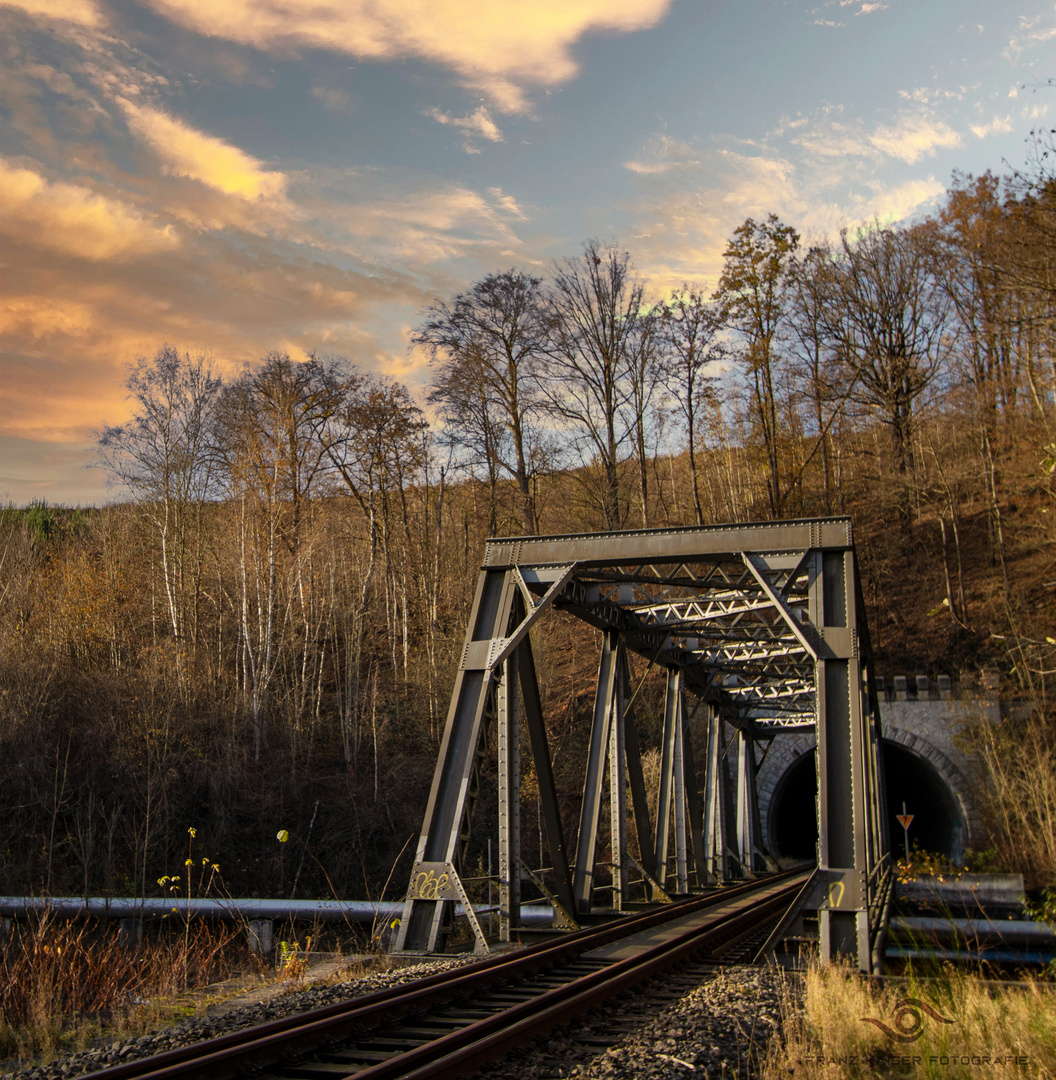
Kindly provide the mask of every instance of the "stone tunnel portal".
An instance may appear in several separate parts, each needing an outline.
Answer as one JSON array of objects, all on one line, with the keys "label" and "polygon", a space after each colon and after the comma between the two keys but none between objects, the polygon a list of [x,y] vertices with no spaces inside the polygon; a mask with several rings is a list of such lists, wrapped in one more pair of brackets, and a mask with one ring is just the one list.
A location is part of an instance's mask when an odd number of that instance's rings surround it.
[{"label": "stone tunnel portal", "polygon": [[[963,857],[965,833],[963,815],[950,786],[935,767],[912,751],[886,739],[882,743],[885,792],[891,850],[896,858],[904,857],[904,831],[896,817],[902,810],[903,802],[913,818],[909,831],[910,844],[929,852],[942,853],[956,859]],[[789,859],[815,859],[818,834],[816,811],[817,784],[815,752],[802,754],[784,773],[773,796],[769,815],[771,840],[779,857]]]}]

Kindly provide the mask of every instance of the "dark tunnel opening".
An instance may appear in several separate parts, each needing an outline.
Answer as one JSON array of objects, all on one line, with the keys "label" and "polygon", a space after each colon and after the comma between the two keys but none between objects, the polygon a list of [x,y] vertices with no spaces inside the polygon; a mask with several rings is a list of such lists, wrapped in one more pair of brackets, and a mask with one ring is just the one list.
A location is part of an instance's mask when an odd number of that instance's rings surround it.
[{"label": "dark tunnel opening", "polygon": [[[882,748],[890,850],[898,857],[904,857],[905,833],[897,818],[905,803],[906,813],[914,815],[908,833],[911,848],[915,843],[924,850],[959,858],[963,854],[964,828],[956,801],[946,782],[929,762],[895,743],[883,741]],[[816,758],[813,750],[797,759],[784,774],[775,791],[770,811],[771,833],[777,856],[787,859],[815,859],[818,835],[816,804],[817,793]]]},{"label": "dark tunnel opening", "polygon": [[818,835],[816,806],[817,790],[816,754],[812,751],[798,758],[782,777],[774,794],[770,814],[777,857],[798,860],[815,860]]}]

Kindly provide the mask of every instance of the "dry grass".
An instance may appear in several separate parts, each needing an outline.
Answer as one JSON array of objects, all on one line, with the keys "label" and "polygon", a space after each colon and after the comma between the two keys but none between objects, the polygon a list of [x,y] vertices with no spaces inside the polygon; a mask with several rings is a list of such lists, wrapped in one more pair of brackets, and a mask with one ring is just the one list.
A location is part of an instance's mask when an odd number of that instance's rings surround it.
[{"label": "dry grass", "polygon": [[1015,720],[1010,718],[995,726],[983,724],[973,731],[974,745],[984,769],[992,835],[1006,864],[1024,873],[1028,888],[1056,883],[1056,712],[1050,707],[1047,715],[1039,700],[1026,718]]},{"label": "dry grass", "polygon": [[12,935],[0,944],[0,1059],[48,1060],[57,1055],[82,1049],[100,1035],[116,1038],[139,1034],[193,1015],[201,1003],[187,1000],[186,991],[224,980],[236,971],[259,970],[259,964],[235,928],[193,922],[186,933],[146,942],[136,948],[121,947],[115,927],[89,928],[87,924],[45,916],[16,923]]},{"label": "dry grass", "polygon": [[[943,978],[882,984],[862,978],[848,968],[837,966],[811,968],[805,975],[801,1005],[790,984],[784,1007],[784,1037],[772,1046],[762,1072],[764,1080],[795,1078],[940,1077],[944,1080],[1013,1077],[1056,1078],[1056,998],[1050,984],[1028,981],[1005,988],[949,968]],[[866,1017],[885,1025],[886,1032]]]}]

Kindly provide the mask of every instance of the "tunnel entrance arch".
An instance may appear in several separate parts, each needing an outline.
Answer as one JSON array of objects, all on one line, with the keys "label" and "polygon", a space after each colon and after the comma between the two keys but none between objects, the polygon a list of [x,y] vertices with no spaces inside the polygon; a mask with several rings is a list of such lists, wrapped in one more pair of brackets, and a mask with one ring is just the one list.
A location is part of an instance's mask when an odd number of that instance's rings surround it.
[{"label": "tunnel entrance arch", "polygon": [[[889,739],[883,739],[881,744],[890,851],[897,857],[904,857],[904,832],[896,816],[902,812],[903,803],[913,819],[909,832],[910,843],[926,851],[944,854],[957,861],[963,856],[966,833],[965,814],[951,781],[923,755]],[[769,809],[769,836],[776,857],[789,860],[814,858],[818,835],[816,806],[817,794],[816,754],[811,752],[800,755],[785,771],[774,790]]]}]

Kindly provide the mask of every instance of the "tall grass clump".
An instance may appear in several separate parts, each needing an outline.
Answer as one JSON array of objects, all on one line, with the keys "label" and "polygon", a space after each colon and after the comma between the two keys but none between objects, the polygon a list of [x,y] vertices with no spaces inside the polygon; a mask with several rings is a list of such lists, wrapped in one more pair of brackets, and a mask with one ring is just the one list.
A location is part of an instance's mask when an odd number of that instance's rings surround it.
[{"label": "tall grass clump", "polygon": [[1028,888],[1056,884],[1056,711],[1050,708],[1047,716],[1040,704],[1036,704],[1025,718],[1008,718],[999,725],[982,724],[974,732],[974,747],[984,770],[991,834],[1006,864],[1024,873]]},{"label": "tall grass clump", "polygon": [[180,935],[170,935],[129,948],[120,943],[116,926],[91,927],[84,920],[68,921],[47,913],[17,921],[8,937],[0,943],[0,1058],[50,1057],[64,1049],[77,1049],[105,1027],[119,1032],[137,1030],[136,1017],[147,1022],[152,1001],[218,981],[257,963],[237,928],[194,921]]},{"label": "tall grass clump", "polygon": [[788,983],[783,1009],[783,1035],[773,1043],[762,1071],[764,1080],[815,1078],[855,1080],[876,1077],[942,1078],[946,1080],[1013,1077],[1056,1078],[1056,997],[1050,984],[1029,980],[1003,986],[948,967],[940,978],[880,983],[863,977],[845,965],[813,966],[804,975],[801,998]]}]

